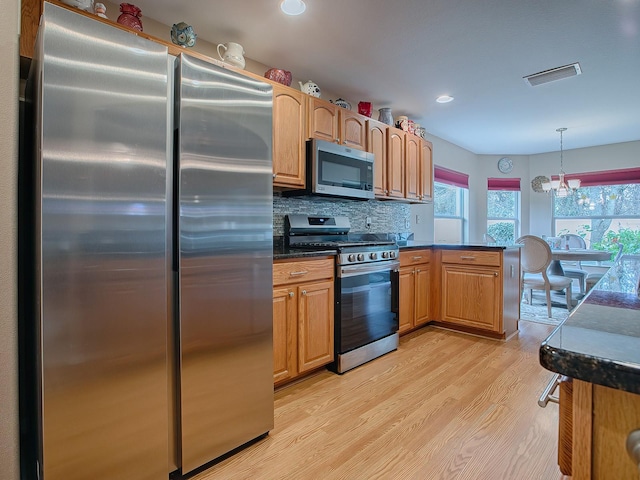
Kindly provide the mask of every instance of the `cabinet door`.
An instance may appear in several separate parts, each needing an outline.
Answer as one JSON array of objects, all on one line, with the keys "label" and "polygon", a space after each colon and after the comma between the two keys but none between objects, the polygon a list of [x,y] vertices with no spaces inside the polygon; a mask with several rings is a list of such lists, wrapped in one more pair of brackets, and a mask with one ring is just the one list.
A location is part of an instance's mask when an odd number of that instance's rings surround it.
[{"label": "cabinet door", "polygon": [[273,162],[274,186],[293,187],[305,188],[305,141],[304,137],[305,115],[305,103],[306,97],[302,92],[286,87],[273,84]]},{"label": "cabinet door", "polygon": [[451,264],[442,264],[442,294],[441,303],[443,321],[470,327],[497,332],[501,331],[500,319],[501,291],[501,281],[499,268],[479,267]]},{"label": "cabinet door", "polygon": [[387,196],[387,169],[386,165],[387,151],[387,125],[369,120],[367,123],[368,132],[367,133],[367,151],[374,154],[374,192],[376,196]]},{"label": "cabinet door", "polygon": [[273,348],[274,370],[274,383],[278,383],[293,378],[297,375],[297,298],[294,286],[289,288],[275,288],[273,295]]},{"label": "cabinet door", "polygon": [[308,138],[315,138],[335,143],[339,142],[338,119],[338,107],[330,103],[315,97],[308,97]]},{"label": "cabinet door", "polygon": [[418,200],[419,196],[419,183],[420,177],[419,173],[421,150],[419,143],[420,143],[420,139],[414,135],[410,134],[405,134],[405,198],[413,200]]},{"label": "cabinet door", "polygon": [[301,373],[330,363],[334,357],[334,293],[332,280],[307,284],[298,285],[298,371]]},{"label": "cabinet door", "polygon": [[20,55],[21,56],[29,58],[33,58],[35,42],[37,32],[43,8],[43,0],[21,0],[21,32],[19,41]]},{"label": "cabinet door", "polygon": [[366,124],[366,117],[357,113],[341,108],[339,109],[340,124],[340,136],[341,144],[349,147],[361,150],[366,150],[366,135],[367,131]]},{"label": "cabinet door", "polygon": [[404,131],[394,128],[387,128],[387,174],[388,196],[398,198],[404,198],[404,144],[404,139],[405,135]]},{"label": "cabinet door", "polygon": [[420,199],[425,202],[430,202],[433,198],[433,162],[432,143],[422,139],[421,143],[420,176]]},{"label": "cabinet door", "polygon": [[414,267],[401,267],[399,270],[399,280],[398,284],[399,292],[399,328],[398,333],[401,334],[413,328],[414,324],[415,310],[415,278]]},{"label": "cabinet door", "polygon": [[415,327],[429,322],[430,318],[430,289],[431,285],[430,280],[430,264],[422,264],[415,267]]}]

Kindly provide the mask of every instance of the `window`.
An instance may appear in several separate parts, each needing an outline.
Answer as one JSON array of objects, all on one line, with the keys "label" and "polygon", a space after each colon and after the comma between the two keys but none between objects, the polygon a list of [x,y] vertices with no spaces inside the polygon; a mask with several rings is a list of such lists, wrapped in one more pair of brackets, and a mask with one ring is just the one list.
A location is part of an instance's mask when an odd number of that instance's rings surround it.
[{"label": "window", "polygon": [[520,178],[488,178],[487,206],[487,233],[493,237],[498,243],[512,243],[519,237],[520,227]]},{"label": "window", "polygon": [[434,239],[436,243],[463,243],[466,239],[468,208],[468,175],[440,167],[434,166]]},{"label": "window", "polygon": [[589,248],[617,253],[619,243],[624,245],[623,253],[640,253],[640,169],[621,170],[569,175],[566,178],[579,178],[582,186],[572,195],[562,198],[554,197],[553,206],[553,216],[555,235],[574,233],[584,237]]}]

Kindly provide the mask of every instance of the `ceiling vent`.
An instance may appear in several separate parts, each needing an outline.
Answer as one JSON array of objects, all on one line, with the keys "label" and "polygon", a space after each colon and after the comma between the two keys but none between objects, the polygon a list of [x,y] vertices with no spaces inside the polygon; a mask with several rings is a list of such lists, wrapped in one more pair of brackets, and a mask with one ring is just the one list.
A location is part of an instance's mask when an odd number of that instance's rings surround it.
[{"label": "ceiling vent", "polygon": [[523,77],[526,83],[532,86],[536,86],[547,83],[579,75],[581,74],[581,69],[579,63],[573,63],[573,64],[562,66]]}]

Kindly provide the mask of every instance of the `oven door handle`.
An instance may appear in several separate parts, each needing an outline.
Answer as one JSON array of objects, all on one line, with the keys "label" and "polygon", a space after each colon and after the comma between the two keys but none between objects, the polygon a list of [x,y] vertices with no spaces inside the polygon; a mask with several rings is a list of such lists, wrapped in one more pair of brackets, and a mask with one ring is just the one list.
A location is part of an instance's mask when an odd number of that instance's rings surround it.
[{"label": "oven door handle", "polygon": [[362,264],[342,266],[339,268],[337,274],[339,278],[346,278],[366,274],[388,271],[395,271],[399,268],[400,262],[393,260],[391,261],[387,261],[368,264]]}]

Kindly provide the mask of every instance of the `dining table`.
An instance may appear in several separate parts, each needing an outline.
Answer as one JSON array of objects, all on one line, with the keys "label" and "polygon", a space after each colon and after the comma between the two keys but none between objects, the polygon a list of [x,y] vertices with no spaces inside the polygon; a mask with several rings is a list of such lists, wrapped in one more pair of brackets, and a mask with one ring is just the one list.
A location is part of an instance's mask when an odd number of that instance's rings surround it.
[{"label": "dining table", "polygon": [[548,274],[555,275],[564,276],[564,271],[561,264],[561,261],[571,261],[575,262],[580,261],[606,261],[611,260],[611,252],[587,249],[551,249],[552,260],[548,268]]}]

